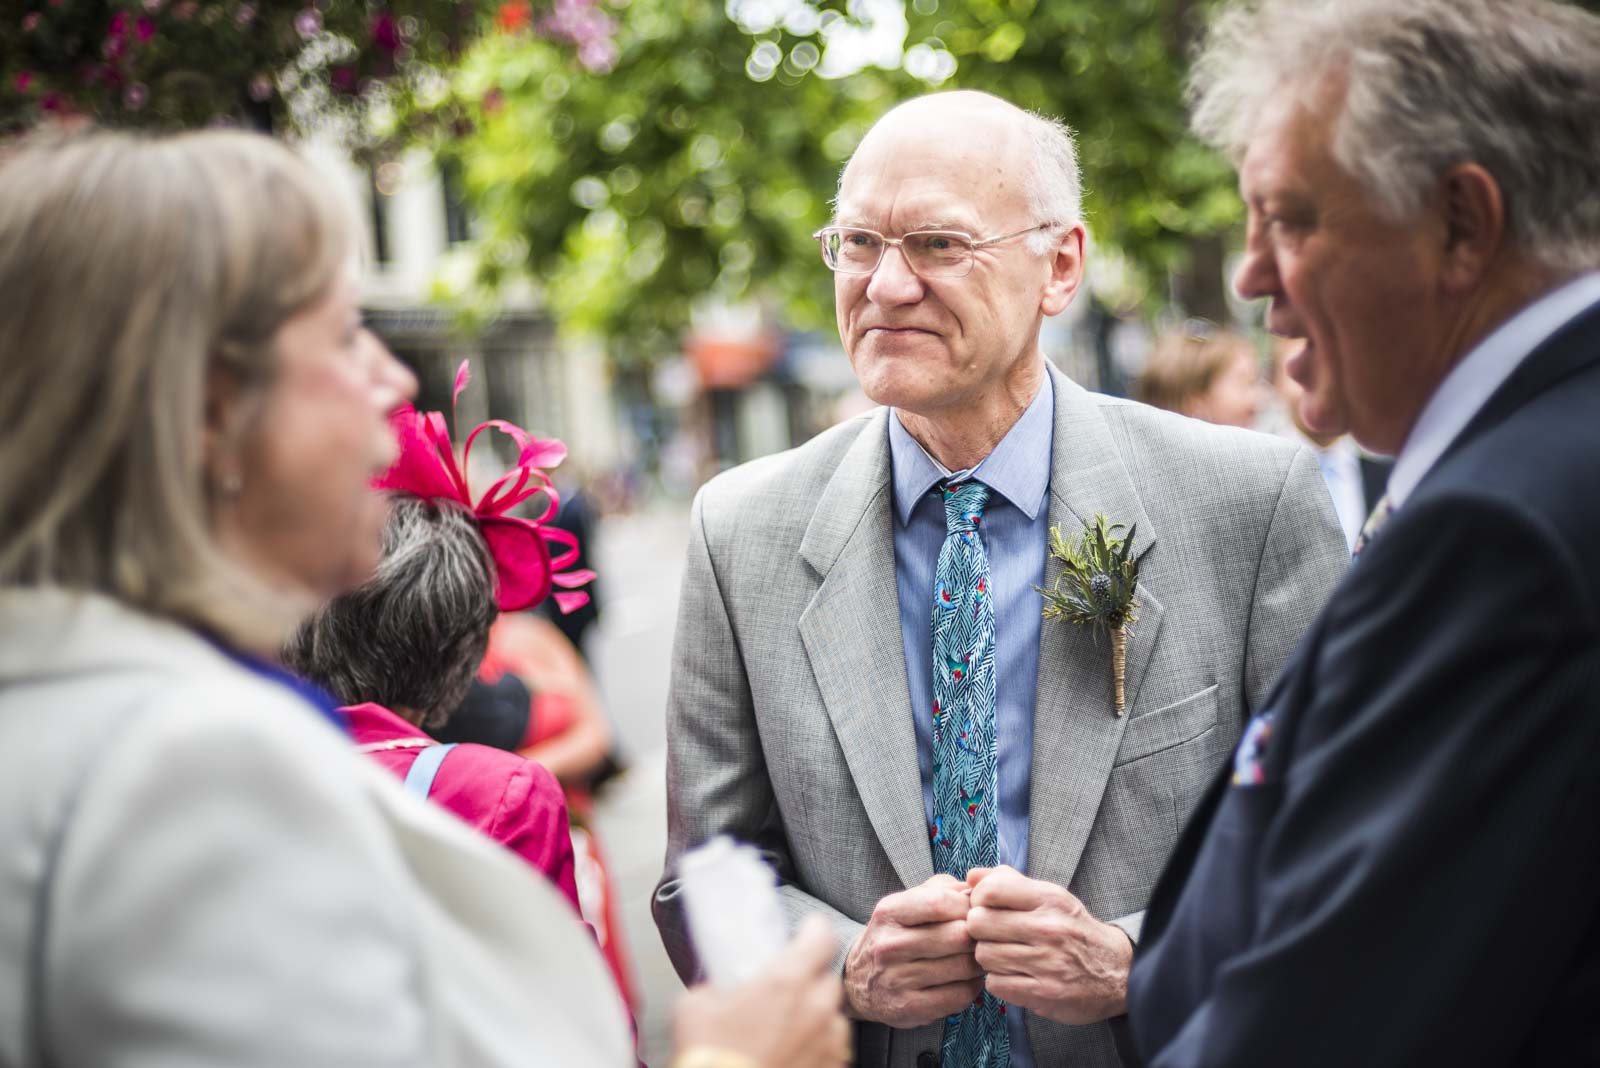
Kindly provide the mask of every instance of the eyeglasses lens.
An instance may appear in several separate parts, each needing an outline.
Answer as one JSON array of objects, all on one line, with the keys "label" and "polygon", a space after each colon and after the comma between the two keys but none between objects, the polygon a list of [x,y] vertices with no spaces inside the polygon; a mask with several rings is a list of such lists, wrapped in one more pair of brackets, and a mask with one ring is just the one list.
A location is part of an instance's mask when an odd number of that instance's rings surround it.
[{"label": "eyeglasses lens", "polygon": [[[913,271],[924,277],[959,277],[969,272],[972,260],[972,244],[964,235],[937,231],[907,233],[901,242],[901,249]],[[830,228],[822,234],[823,259],[831,269],[843,273],[864,274],[873,272],[881,260],[888,243],[881,235],[869,230],[850,228]]]}]

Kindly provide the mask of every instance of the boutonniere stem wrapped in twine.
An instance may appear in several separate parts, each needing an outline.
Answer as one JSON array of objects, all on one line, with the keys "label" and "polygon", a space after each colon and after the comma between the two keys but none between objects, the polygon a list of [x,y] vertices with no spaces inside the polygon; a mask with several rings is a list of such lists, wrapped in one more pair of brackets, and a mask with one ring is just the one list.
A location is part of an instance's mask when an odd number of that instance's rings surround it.
[{"label": "boutonniere stem wrapped in twine", "polygon": [[1080,627],[1090,627],[1097,639],[1101,631],[1110,634],[1116,716],[1125,714],[1125,685],[1127,645],[1139,606],[1135,598],[1140,558],[1131,556],[1135,528],[1111,523],[1105,515],[1096,513],[1078,538],[1064,538],[1058,525],[1050,528],[1049,554],[1062,563],[1062,571],[1051,589],[1038,588],[1044,599],[1043,620],[1063,620]]}]

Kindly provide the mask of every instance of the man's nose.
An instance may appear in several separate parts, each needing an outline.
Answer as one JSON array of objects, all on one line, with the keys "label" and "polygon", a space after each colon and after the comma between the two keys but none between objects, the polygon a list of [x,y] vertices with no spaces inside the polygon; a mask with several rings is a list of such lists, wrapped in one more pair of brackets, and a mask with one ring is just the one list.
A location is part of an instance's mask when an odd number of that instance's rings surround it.
[{"label": "man's nose", "polygon": [[913,303],[921,299],[924,291],[924,284],[920,277],[912,270],[902,248],[897,246],[885,247],[883,255],[868,282],[867,298],[874,303],[881,305],[893,305]]},{"label": "man's nose", "polygon": [[1233,287],[1241,299],[1250,300],[1276,295],[1279,287],[1277,268],[1270,246],[1258,239],[1247,243],[1243,258],[1233,278]]}]

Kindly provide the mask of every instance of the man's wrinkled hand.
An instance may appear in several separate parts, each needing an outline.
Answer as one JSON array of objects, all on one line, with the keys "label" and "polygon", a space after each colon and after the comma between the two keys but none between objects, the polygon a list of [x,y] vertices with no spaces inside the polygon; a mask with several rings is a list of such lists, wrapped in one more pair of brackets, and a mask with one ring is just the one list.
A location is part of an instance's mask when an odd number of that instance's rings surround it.
[{"label": "man's wrinkled hand", "polygon": [[969,887],[948,875],[937,875],[921,885],[882,899],[848,954],[843,975],[847,1011],[855,1017],[904,1029],[929,1023],[966,1008],[982,990],[982,974],[973,954],[974,944],[967,931]]},{"label": "man's wrinkled hand", "polygon": [[968,875],[972,891],[965,927],[976,944],[975,959],[987,975],[986,988],[996,997],[1061,1023],[1079,1025],[1100,1021],[1124,1013],[1128,972],[1132,961],[1132,944],[1122,929],[1095,919],[1078,898],[1060,886],[1029,878],[1007,866],[974,870]]}]

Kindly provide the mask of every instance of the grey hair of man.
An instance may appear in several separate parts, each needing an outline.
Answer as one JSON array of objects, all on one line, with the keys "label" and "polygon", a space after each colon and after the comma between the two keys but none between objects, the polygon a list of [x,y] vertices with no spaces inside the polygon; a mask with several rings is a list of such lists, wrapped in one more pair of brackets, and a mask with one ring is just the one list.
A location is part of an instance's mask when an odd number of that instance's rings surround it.
[{"label": "grey hair of man", "polygon": [[[1037,223],[1051,223],[1051,229],[1028,234],[1025,245],[1035,254],[1047,255],[1058,246],[1061,233],[1081,220],[1082,183],[1074,135],[1066,123],[1057,118],[1015,107],[1007,102],[999,101],[1013,108],[1028,140],[1028,174],[1025,188],[1030,214]],[[835,203],[849,165],[848,159],[839,174]]]},{"label": "grey hair of man", "polygon": [[396,493],[384,534],[382,559],[373,578],[354,591],[335,598],[302,624],[284,649],[284,662],[346,705],[374,702],[426,728],[441,727],[461,704],[487,650],[489,630],[496,614],[494,565],[474,518],[458,504]]},{"label": "grey hair of man", "polygon": [[1239,161],[1245,155],[1264,105],[1288,92],[1310,103],[1330,78],[1342,81],[1345,96],[1329,145],[1334,159],[1362,183],[1384,214],[1396,221],[1412,217],[1439,176],[1455,165],[1473,161],[1489,172],[1500,186],[1512,239],[1524,256],[1561,274],[1600,267],[1600,16],[1552,0],[1347,0],[1321,5],[1294,0],[1243,0],[1220,9],[1191,74],[1189,90],[1199,136]]}]

